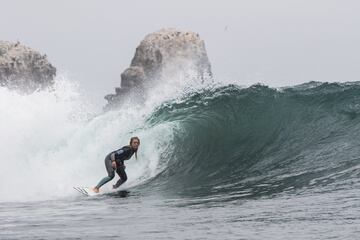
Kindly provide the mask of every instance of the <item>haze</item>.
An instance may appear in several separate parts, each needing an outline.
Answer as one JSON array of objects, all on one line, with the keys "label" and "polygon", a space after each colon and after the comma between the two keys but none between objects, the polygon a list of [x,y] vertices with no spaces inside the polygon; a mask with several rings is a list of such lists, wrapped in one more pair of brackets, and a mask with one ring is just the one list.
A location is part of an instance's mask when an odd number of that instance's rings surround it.
[{"label": "haze", "polygon": [[58,74],[64,74],[69,78],[79,82],[82,89],[99,102],[104,102],[103,96],[114,91],[114,87],[119,86],[121,72],[129,65],[137,46],[145,35],[165,27],[171,27],[198,32],[205,43],[216,80],[227,82],[236,82],[242,85],[248,85],[259,82],[273,86],[293,85],[313,80],[320,81],[351,81],[360,80],[360,43],[360,3],[356,1],[311,0],[291,1],[287,0],[237,1],[233,0],[211,1],[200,0],[194,1],[187,0],[179,1],[154,0],[150,1],[119,1],[111,0],[103,1],[85,0],[69,1],[51,1],[41,0],[25,1],[13,0],[1,2],[0,29],[0,40],[17,41],[47,54],[50,61],[58,70]]}]

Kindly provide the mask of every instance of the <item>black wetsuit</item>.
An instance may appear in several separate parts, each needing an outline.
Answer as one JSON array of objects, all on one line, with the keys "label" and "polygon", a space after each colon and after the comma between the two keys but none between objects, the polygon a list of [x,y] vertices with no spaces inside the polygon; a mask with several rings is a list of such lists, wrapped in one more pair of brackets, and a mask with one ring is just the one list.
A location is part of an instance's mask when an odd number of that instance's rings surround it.
[{"label": "black wetsuit", "polygon": [[129,146],[125,146],[121,148],[108,154],[105,159],[105,165],[108,175],[101,180],[96,187],[98,189],[103,185],[113,179],[115,175],[115,169],[113,169],[112,164],[112,160],[116,160],[116,171],[120,178],[117,182],[113,187],[116,188],[120,186],[122,184],[127,180],[127,176],[125,170],[124,161],[130,159],[134,153],[133,149]]}]

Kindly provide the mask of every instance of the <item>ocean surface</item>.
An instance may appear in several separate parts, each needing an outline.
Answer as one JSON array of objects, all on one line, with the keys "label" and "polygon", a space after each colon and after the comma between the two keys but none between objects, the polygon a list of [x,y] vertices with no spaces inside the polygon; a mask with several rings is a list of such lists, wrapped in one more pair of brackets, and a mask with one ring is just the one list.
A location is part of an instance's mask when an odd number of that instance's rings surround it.
[{"label": "ocean surface", "polygon": [[[118,109],[100,113],[93,111],[73,84],[66,80],[58,80],[54,89],[24,95],[0,87],[0,239],[350,239],[359,239],[360,233],[360,82],[332,83],[310,82],[291,87],[273,88],[259,84],[248,87],[231,84],[211,84],[195,87],[167,85],[152,90],[145,104],[133,104],[131,99]],[[110,190],[111,183],[103,186],[101,195],[90,197],[83,196],[74,190],[72,186],[93,186],[105,175],[104,158],[109,152],[127,144],[131,136],[138,136],[141,140],[138,159],[126,161],[128,180],[117,192]]]}]

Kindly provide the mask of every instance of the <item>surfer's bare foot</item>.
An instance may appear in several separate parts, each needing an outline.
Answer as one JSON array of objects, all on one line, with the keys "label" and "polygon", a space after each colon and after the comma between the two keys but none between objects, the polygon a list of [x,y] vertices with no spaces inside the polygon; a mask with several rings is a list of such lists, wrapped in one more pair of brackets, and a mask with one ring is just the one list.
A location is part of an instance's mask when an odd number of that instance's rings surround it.
[{"label": "surfer's bare foot", "polygon": [[92,189],[95,193],[99,193],[99,189],[95,187]]}]

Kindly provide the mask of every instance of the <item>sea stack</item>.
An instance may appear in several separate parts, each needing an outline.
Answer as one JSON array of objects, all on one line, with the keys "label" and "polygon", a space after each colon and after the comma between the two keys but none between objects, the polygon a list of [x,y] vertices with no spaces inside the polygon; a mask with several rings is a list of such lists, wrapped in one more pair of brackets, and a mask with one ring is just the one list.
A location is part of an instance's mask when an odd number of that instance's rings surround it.
[{"label": "sea stack", "polygon": [[109,103],[107,107],[111,106],[115,106],[122,102],[122,100],[132,92],[138,92],[143,95],[143,90],[152,85],[158,84],[172,76],[179,74],[191,72],[192,77],[196,77],[200,81],[212,76],[211,67],[206,51],[204,41],[200,39],[199,34],[189,31],[181,31],[171,28],[162,30],[147,35],[136,49],[135,55],[132,60],[130,66],[121,75],[121,80],[120,87],[115,88],[116,93],[105,96]]},{"label": "sea stack", "polygon": [[10,89],[16,89],[28,93],[30,93],[38,89],[42,89],[53,84],[56,73],[56,68],[51,65],[47,59],[47,56],[19,43],[13,43],[5,41],[0,41],[0,86],[6,87]]}]

